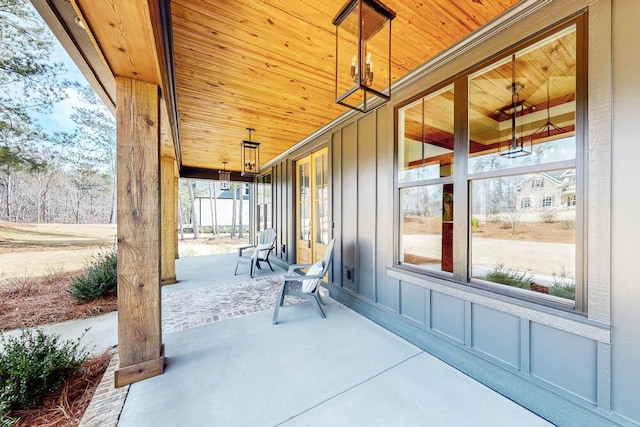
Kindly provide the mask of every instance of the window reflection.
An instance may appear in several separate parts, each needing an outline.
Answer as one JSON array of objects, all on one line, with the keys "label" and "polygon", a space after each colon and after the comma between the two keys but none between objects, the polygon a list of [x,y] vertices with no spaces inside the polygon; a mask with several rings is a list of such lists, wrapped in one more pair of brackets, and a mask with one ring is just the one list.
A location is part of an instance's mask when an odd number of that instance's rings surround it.
[{"label": "window reflection", "polygon": [[568,299],[575,299],[575,222],[576,218],[575,203],[575,169],[562,170],[472,181],[471,190],[471,253],[472,277],[523,289],[546,293]]},{"label": "window reflection", "polygon": [[469,82],[469,172],[473,173],[576,159],[575,129],[576,57],[576,27],[572,26],[471,76]]},{"label": "window reflection", "polygon": [[453,184],[448,184],[403,188],[401,192],[401,263],[408,264],[433,270],[449,272],[453,272]]},{"label": "window reflection", "polygon": [[399,172],[398,176],[399,182],[408,182],[452,176],[453,172],[454,120],[453,101],[454,91],[451,85],[442,90],[421,99],[401,111],[402,129],[399,140]]}]

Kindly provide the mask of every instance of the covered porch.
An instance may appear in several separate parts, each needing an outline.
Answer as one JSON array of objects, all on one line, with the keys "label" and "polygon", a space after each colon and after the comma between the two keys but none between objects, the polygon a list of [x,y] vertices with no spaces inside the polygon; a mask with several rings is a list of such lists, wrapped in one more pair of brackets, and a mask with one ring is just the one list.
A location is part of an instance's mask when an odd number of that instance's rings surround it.
[{"label": "covered porch", "polygon": [[[327,318],[322,319],[308,302],[295,303],[281,308],[279,325],[271,325],[272,307],[278,287],[263,287],[252,304],[244,302],[250,282],[263,283],[268,279],[278,281],[284,271],[276,267],[276,273],[260,272],[250,281],[247,274],[233,276],[234,255],[216,255],[180,259],[176,263],[177,285],[163,288],[163,324],[166,368],[163,375],[131,385],[119,421],[120,426],[195,425],[245,426],[250,425],[342,425],[359,426],[382,425],[421,425],[427,420],[430,425],[446,425],[545,426],[547,422],[506,398],[332,299],[325,297]],[[211,307],[212,314],[232,314],[224,320],[197,313],[207,303],[197,299],[214,292],[219,300],[234,301],[235,311]],[[270,300],[271,307],[264,307],[259,300]]]},{"label": "covered porch", "polygon": [[[135,383],[122,419],[125,426],[177,417],[181,424],[193,414],[244,424],[324,424],[336,420],[365,425],[394,413],[393,424],[423,424],[433,416],[434,424],[524,424],[530,414],[440,363],[418,347],[557,425],[640,425],[640,371],[637,363],[640,296],[634,254],[638,252],[640,202],[634,198],[640,145],[633,143],[637,130],[640,54],[631,48],[640,7],[637,1],[463,0],[385,0],[395,12],[390,70],[391,101],[366,114],[336,106],[336,33],[331,21],[344,1],[317,2],[184,0],[32,0],[114,113],[118,122],[118,335],[120,363],[115,380],[117,387]],[[176,231],[177,179],[220,179],[220,171],[231,171],[231,180],[268,185],[269,203],[253,195],[251,235],[268,225],[278,230],[275,254],[283,265],[315,261],[332,238],[336,248],[328,280],[332,298],[325,321],[303,304],[282,311],[282,325],[271,326],[268,311],[178,332],[163,332],[163,295],[190,283],[180,278]],[[572,203],[538,179],[529,182],[539,207],[551,207],[559,200],[572,212],[570,248],[571,297],[559,297],[534,290],[530,279],[521,288],[473,276],[479,269],[477,254],[511,256],[509,249],[488,250],[474,234],[474,213],[532,208],[532,193],[518,202],[491,196],[518,193],[508,182],[538,173],[566,177]],[[240,144],[253,127],[255,139],[261,142],[258,173],[243,176]],[[533,237],[524,243],[531,265],[559,268],[551,250],[533,251]],[[435,219],[429,233],[412,233],[405,225],[431,211]],[[563,125],[563,134],[530,134],[546,119]],[[566,133],[572,149],[549,147],[549,164],[540,149]],[[418,257],[406,257],[404,245],[419,234]],[[526,121],[518,93],[531,90]],[[518,164],[517,132],[527,163]],[[435,229],[439,245],[424,245]],[[488,161],[475,168],[472,161],[486,154]],[[353,83],[357,62],[344,76]],[[510,161],[503,170],[493,159]],[[523,137],[528,136],[529,151],[523,149]]]}]

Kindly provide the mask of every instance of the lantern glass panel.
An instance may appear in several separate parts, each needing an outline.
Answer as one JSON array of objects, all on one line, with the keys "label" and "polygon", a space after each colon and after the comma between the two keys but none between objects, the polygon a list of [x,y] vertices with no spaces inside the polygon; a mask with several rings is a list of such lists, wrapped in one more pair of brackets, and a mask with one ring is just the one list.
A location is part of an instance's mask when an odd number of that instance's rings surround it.
[{"label": "lantern glass panel", "polygon": [[371,69],[372,77],[367,83],[368,87],[387,96],[391,95],[389,88],[391,83],[389,66],[390,62],[389,54],[390,50],[390,20],[371,7],[367,3],[363,3],[362,8],[362,28],[363,40],[362,53],[363,69]]},{"label": "lantern glass panel", "polygon": [[[337,27],[337,46],[336,50],[337,58],[336,83],[336,98],[337,98],[352,90],[356,89],[358,85],[358,75],[360,71],[359,38],[360,31],[359,20],[359,7],[354,7],[344,20]],[[362,92],[356,90],[353,98],[348,103],[357,105],[363,102],[363,96]]]}]

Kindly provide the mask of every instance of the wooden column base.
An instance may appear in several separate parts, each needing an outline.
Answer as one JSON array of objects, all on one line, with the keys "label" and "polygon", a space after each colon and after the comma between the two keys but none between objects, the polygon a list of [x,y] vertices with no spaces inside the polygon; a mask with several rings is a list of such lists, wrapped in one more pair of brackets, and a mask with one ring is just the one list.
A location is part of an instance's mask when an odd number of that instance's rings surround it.
[{"label": "wooden column base", "polygon": [[143,362],[133,365],[121,368],[115,371],[115,386],[116,388],[124,386],[149,378],[163,374],[164,364],[164,349],[163,347],[161,356],[156,359]]},{"label": "wooden column base", "polygon": [[161,284],[162,286],[167,285],[169,285],[177,283],[176,275],[171,277],[163,278],[161,280]]}]

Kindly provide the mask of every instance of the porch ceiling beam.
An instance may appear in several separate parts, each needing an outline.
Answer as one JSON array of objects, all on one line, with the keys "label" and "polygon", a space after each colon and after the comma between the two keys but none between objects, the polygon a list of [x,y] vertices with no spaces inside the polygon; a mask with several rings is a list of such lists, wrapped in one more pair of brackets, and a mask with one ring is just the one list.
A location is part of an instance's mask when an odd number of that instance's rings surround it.
[{"label": "porch ceiling beam", "polygon": [[167,109],[174,143],[174,155],[180,165],[180,138],[178,126],[173,64],[170,0],[106,0],[102,1],[86,0],[71,0],[78,16],[82,21],[95,47],[103,59],[105,65],[111,72],[114,77],[124,77],[158,85],[162,90],[162,97]]},{"label": "porch ceiling beam", "polygon": [[[203,179],[219,180],[219,174],[217,170],[212,170],[208,168],[183,167],[180,173],[182,178]],[[253,177],[246,176],[242,176],[240,172],[235,171],[231,171],[230,180],[233,182],[253,182]]]}]

